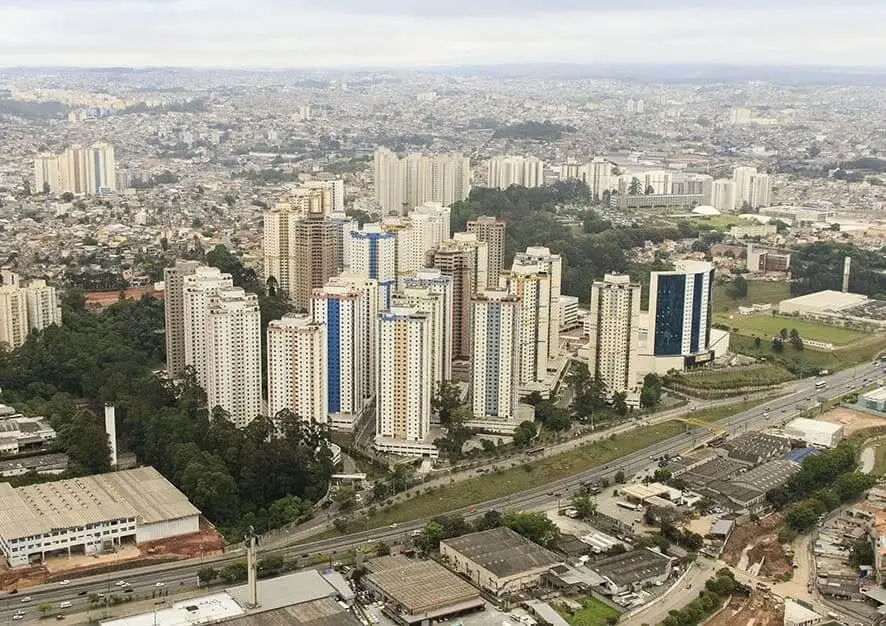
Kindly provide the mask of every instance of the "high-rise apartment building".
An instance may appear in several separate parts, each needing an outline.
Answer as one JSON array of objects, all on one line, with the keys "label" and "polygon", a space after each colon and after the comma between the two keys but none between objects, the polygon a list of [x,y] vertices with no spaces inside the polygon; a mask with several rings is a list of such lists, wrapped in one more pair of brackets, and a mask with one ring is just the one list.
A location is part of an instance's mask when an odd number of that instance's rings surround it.
[{"label": "high-rise apartment building", "polygon": [[327,404],[329,414],[336,420],[336,415],[349,416],[345,421],[352,422],[362,410],[367,392],[364,387],[368,377],[364,369],[370,357],[366,352],[371,350],[365,317],[368,299],[377,302],[376,291],[368,298],[366,292],[346,282],[330,281],[328,285],[314,291],[312,301],[312,315],[315,322],[326,328]]},{"label": "high-rise apartment building", "polygon": [[328,220],[333,224],[335,243],[335,265],[343,269],[347,269],[350,264],[348,245],[351,232],[358,230],[359,226],[357,220],[348,216],[342,212],[329,213]]},{"label": "high-rise apartment building", "polygon": [[506,189],[512,185],[528,187],[539,187],[544,185],[544,162],[535,157],[511,156],[499,156],[490,159],[487,164],[487,184],[489,188]]},{"label": "high-rise apartment building", "polygon": [[280,289],[286,293],[297,311],[309,311],[312,290],[323,287],[328,279],[341,271],[339,250],[342,234],[341,225],[326,216],[321,205],[312,204],[306,214],[293,210],[275,208],[265,212],[263,240],[265,277],[275,279]]},{"label": "high-rise apartment building", "polygon": [[433,254],[433,266],[446,276],[452,278],[453,326],[452,330],[453,360],[466,360],[470,358],[471,336],[471,299],[474,294],[482,290],[488,283],[488,247],[486,243],[478,241],[475,235],[468,233],[456,233],[451,240],[444,242]]},{"label": "high-rise apartment building", "polygon": [[194,368],[198,382],[206,391],[208,382],[206,367],[208,360],[208,317],[210,300],[224,289],[233,288],[233,282],[230,274],[222,273],[219,269],[202,265],[195,268],[194,274],[184,274],[182,287],[184,354],[184,365]]},{"label": "high-rise apartment building", "polygon": [[376,390],[377,421],[375,447],[381,451],[409,456],[437,455],[433,443],[427,441],[430,425],[433,382],[431,322],[428,315],[412,308],[395,308],[378,314],[378,363]]},{"label": "high-rise apartment building", "polygon": [[516,254],[511,271],[523,274],[535,272],[545,274],[549,277],[550,284],[547,308],[549,313],[547,346],[548,350],[547,359],[555,359],[559,352],[559,332],[561,325],[561,309],[559,299],[561,294],[562,274],[562,259],[560,255],[552,254],[548,247],[530,246],[524,252]]},{"label": "high-rise apartment building", "polygon": [[502,290],[487,290],[473,297],[473,310],[472,401],[472,413],[476,419],[494,418],[501,420],[513,420],[517,413],[517,384],[519,376],[519,357],[518,340],[521,327],[520,319],[522,307],[520,298]]},{"label": "high-rise apartment building", "polygon": [[713,181],[711,205],[715,208],[721,211],[733,211],[736,206],[736,185],[735,180],[723,179]]},{"label": "high-rise apartment building", "polygon": [[651,354],[658,356],[693,356],[709,350],[712,313],[712,291],[714,283],[714,268],[709,262],[680,261],[674,271],[651,272],[649,307],[650,314],[649,345]]},{"label": "high-rise apartment building", "polygon": [[293,213],[300,217],[319,214],[328,215],[334,212],[343,212],[343,202],[340,210],[336,207],[335,185],[325,181],[310,181],[305,183],[287,185],[284,191],[277,200],[273,208],[279,211]]},{"label": "high-rise apartment building", "polygon": [[167,362],[167,375],[173,379],[181,378],[187,365],[185,349],[185,304],[184,293],[185,277],[196,274],[199,263],[195,261],[186,261],[178,260],[174,266],[164,269],[164,297],[165,335]]},{"label": "high-rise apartment building", "polygon": [[326,360],[327,339],[325,326],[315,322],[310,315],[288,315],[270,322],[267,331],[267,364],[268,412],[273,419],[280,411],[289,410],[302,420],[324,425],[329,421],[328,400],[328,370]]},{"label": "high-rise apartment building", "polygon": [[345,195],[344,182],[341,178],[324,177],[305,181],[303,184],[306,189],[317,189],[329,192],[330,206],[328,212],[335,212],[344,213],[344,201]]},{"label": "high-rise apartment building", "polygon": [[112,193],[116,191],[116,165],[113,145],[102,143],[96,143],[89,147],[74,145],[65,150],[58,158],[60,190],[77,194],[101,194]]},{"label": "high-rise apartment building", "polygon": [[505,234],[506,226],[504,222],[489,216],[481,216],[476,219],[467,222],[467,232],[475,235],[479,241],[487,243],[488,249],[488,268],[486,289],[498,289],[500,276],[504,268],[505,244]]},{"label": "high-rise apartment building", "polygon": [[47,285],[45,280],[31,280],[24,289],[27,303],[29,329],[42,330],[53,324],[61,326],[62,321],[62,310],[57,295],[55,287]]},{"label": "high-rise apartment building", "polygon": [[519,298],[521,302],[520,326],[518,336],[518,378],[517,383],[520,387],[536,382],[544,380],[546,376],[549,351],[550,304],[551,300],[550,292],[551,286],[550,276],[531,267],[517,265],[509,272],[504,274],[505,288],[510,294]]},{"label": "high-rise apartment building", "polygon": [[385,148],[378,148],[374,158],[374,173],[376,201],[385,213],[405,214],[407,208],[419,206],[427,202],[439,202],[446,206],[466,198],[470,190],[470,163],[468,158],[458,153],[433,156],[418,154],[410,154],[400,158],[393,152]]},{"label": "high-rise apartment building", "polygon": [[426,314],[429,319],[431,338],[431,354],[432,380],[435,385],[444,381],[446,372],[445,361],[446,356],[445,343],[446,306],[447,302],[443,293],[433,291],[429,286],[416,286],[414,287],[405,287],[393,296],[391,308],[411,308]]},{"label": "high-rise apartment building", "polygon": [[396,287],[397,277],[397,233],[386,230],[381,224],[374,224],[366,223],[361,230],[354,230],[349,233],[348,248],[349,269],[350,273],[377,281],[378,287],[379,311],[390,307],[391,298]]},{"label": "high-rise apartment building", "polygon": [[28,318],[28,312],[26,291],[17,286],[4,284],[0,289],[0,345],[8,350],[13,350],[24,344],[30,330]]},{"label": "high-rise apartment building", "polygon": [[739,166],[733,169],[733,180],[735,184],[735,208],[739,209],[745,207],[757,208],[761,206],[768,206],[770,202],[770,180],[768,174],[758,173],[757,167]]},{"label": "high-rise apartment building", "polygon": [[602,280],[592,283],[589,322],[589,367],[591,374],[603,381],[609,394],[629,392],[637,386],[638,333],[641,295],[641,285],[631,282],[630,276],[619,274],[606,274]]},{"label": "high-rise apartment building", "polygon": [[206,323],[206,359],[204,369],[206,382],[205,389],[210,410],[218,406],[228,413],[232,422],[239,428],[243,428],[262,413],[261,385],[262,381],[260,315],[257,297],[237,287],[226,287],[209,299]]},{"label": "high-rise apartment building", "polygon": [[40,154],[35,159],[34,165],[35,173],[35,193],[42,193],[46,190],[50,192],[57,193],[61,191],[61,173],[59,161],[59,156],[52,154]]},{"label": "high-rise apartment building", "polygon": [[423,269],[401,279],[401,284],[404,289],[416,288],[429,290],[432,294],[438,294],[442,299],[442,338],[443,342],[441,356],[443,370],[441,375],[443,381],[452,379],[451,366],[453,355],[453,279],[449,276],[445,275],[438,269]]}]

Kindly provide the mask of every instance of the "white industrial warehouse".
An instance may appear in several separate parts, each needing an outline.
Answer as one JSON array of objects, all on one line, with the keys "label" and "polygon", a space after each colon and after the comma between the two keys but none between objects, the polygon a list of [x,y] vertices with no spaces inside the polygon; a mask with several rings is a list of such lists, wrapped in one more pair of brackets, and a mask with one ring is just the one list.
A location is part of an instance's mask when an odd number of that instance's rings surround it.
[{"label": "white industrial warehouse", "polygon": [[177,489],[153,467],[136,469],[15,488],[8,483],[0,483],[0,549],[11,567],[26,565],[53,556],[97,553],[125,542],[141,543],[198,532],[200,511]]},{"label": "white industrial warehouse", "polygon": [[787,436],[793,437],[804,440],[808,445],[821,448],[834,448],[843,438],[844,430],[842,425],[821,421],[803,418],[796,418],[785,426],[784,431]]}]

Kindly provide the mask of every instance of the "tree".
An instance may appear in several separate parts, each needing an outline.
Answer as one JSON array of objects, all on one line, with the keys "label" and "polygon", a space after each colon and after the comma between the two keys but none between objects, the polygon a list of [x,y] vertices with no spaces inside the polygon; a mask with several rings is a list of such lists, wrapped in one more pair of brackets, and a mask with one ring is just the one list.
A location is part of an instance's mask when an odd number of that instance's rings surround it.
[{"label": "tree", "polygon": [[438,416],[443,427],[449,428],[453,412],[461,405],[461,395],[460,390],[457,384],[451,381],[443,381],[439,382],[432,398],[432,409]]},{"label": "tree", "polygon": [[596,513],[596,503],[591,498],[586,495],[576,495],[571,501],[571,507],[575,509],[578,515],[579,519],[585,520],[593,517]]},{"label": "tree", "polygon": [[209,585],[218,578],[219,574],[218,570],[212,567],[207,566],[200,569],[197,574],[199,582],[204,585]]},{"label": "tree", "polygon": [[645,195],[653,195],[655,192],[654,187],[650,184],[648,184],[645,189]]},{"label": "tree", "polygon": [[782,328],[779,332],[778,337],[783,341],[787,341],[789,337],[789,332],[786,328]]},{"label": "tree", "polygon": [[612,408],[619,416],[624,416],[628,413],[627,396],[626,392],[618,392],[613,394],[612,399]]},{"label": "tree", "polygon": [[543,513],[539,512],[520,513],[514,512],[508,512],[502,515],[502,524],[528,539],[542,546],[551,547],[559,538],[560,534],[559,527]]},{"label": "tree", "polygon": [[414,544],[418,549],[427,554],[438,550],[440,542],[444,537],[443,527],[435,519],[427,522],[419,535],[414,538]]},{"label": "tree", "polygon": [[72,202],[74,199],[74,194],[70,192],[65,192],[61,194],[61,199],[65,202]]},{"label": "tree", "polygon": [[387,543],[383,541],[379,541],[376,545],[375,552],[378,557],[391,555],[391,548]]},{"label": "tree", "polygon": [[625,475],[624,471],[620,470],[615,473],[615,474],[613,478],[614,483],[619,484],[623,484],[625,481]]},{"label": "tree", "polygon": [[774,352],[779,353],[783,352],[784,348],[783,341],[779,337],[775,337],[772,341],[771,347]]},{"label": "tree", "polygon": [[799,533],[804,533],[812,530],[817,522],[818,515],[813,505],[808,504],[794,506],[789,512],[787,518],[787,527]]},{"label": "tree", "polygon": [[43,602],[38,605],[38,610],[44,617],[52,608],[51,602]]},{"label": "tree", "polygon": [[757,351],[761,348],[762,342],[760,337],[754,337],[754,347]]},{"label": "tree", "polygon": [[640,396],[640,403],[641,407],[653,409],[659,404],[661,398],[663,382],[661,378],[656,374],[650,373],[645,376]]},{"label": "tree", "polygon": [[640,195],[643,188],[640,180],[636,177],[632,177],[628,187],[628,195]]},{"label": "tree", "polygon": [[741,299],[747,297],[748,291],[748,285],[747,281],[743,276],[739,275],[734,278],[730,283],[726,291],[728,296],[733,299]]},{"label": "tree", "polygon": [[110,448],[107,434],[102,423],[92,412],[82,408],[73,417],[70,422],[62,427],[58,434],[58,441],[67,452],[74,474],[85,475],[109,472],[111,468],[110,457]]},{"label": "tree", "polygon": [[518,447],[524,447],[529,445],[533,441],[537,434],[537,428],[533,421],[524,421],[516,427],[513,436],[514,445]]},{"label": "tree", "polygon": [[866,538],[861,538],[854,543],[850,552],[849,561],[851,566],[856,567],[874,565],[875,554],[870,540]]}]

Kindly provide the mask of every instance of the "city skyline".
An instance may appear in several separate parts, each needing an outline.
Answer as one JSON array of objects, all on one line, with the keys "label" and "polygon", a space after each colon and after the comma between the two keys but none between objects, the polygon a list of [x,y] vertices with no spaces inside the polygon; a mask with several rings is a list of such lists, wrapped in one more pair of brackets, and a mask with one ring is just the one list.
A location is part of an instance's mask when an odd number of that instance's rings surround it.
[{"label": "city skyline", "polygon": [[[78,0],[70,2],[7,2],[0,9],[0,66],[139,66],[238,67],[368,67],[413,68],[484,63],[607,62],[614,47],[619,49],[619,62],[677,63],[697,60],[702,52],[707,62],[770,66],[781,64],[840,66],[886,65],[886,52],[879,43],[886,37],[886,6],[866,0],[855,0],[848,6],[835,7],[825,2],[802,3],[792,2],[775,7],[761,2],[744,3],[739,9],[727,4],[682,0],[663,3],[636,0],[614,9],[611,2],[578,3],[573,0],[560,0],[541,9],[524,2],[508,5],[497,1],[482,7],[460,1],[432,7],[399,1],[378,3],[371,7],[349,0],[327,3],[321,11],[303,2],[281,3],[276,0],[262,0],[247,6],[229,1],[173,0],[110,3],[102,0]],[[116,25],[100,39],[79,40],[65,35],[91,27],[97,10]],[[38,29],[44,34],[38,48],[29,34]]]}]

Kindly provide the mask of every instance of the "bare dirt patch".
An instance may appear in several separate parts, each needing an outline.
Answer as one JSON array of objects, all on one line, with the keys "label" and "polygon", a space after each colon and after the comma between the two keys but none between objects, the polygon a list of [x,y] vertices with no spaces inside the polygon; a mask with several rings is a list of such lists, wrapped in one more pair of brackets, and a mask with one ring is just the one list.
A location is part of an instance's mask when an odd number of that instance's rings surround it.
[{"label": "bare dirt patch", "polygon": [[4,564],[0,570],[0,590],[8,591],[22,587],[26,587],[41,584],[45,581],[48,572],[45,567],[41,565],[11,569]]},{"label": "bare dirt patch", "polygon": [[784,514],[769,515],[759,522],[744,524],[734,531],[725,545],[722,557],[724,561],[741,570],[760,576],[782,579],[792,573],[792,564],[783,547],[778,540],[778,534],[785,521]]},{"label": "bare dirt patch", "polygon": [[705,626],[747,626],[751,624],[755,626],[782,626],[784,618],[784,608],[778,606],[769,595],[754,593],[750,598],[738,597],[732,598],[728,606],[713,618],[707,622]]},{"label": "bare dirt patch", "polygon": [[864,429],[881,426],[886,426],[886,419],[880,418],[870,414],[843,407],[839,407],[831,410],[817,418],[822,421],[842,425],[844,428],[844,435],[848,437],[857,432]]},{"label": "bare dirt patch", "polygon": [[176,556],[190,558],[220,554],[224,552],[224,539],[216,530],[208,528],[196,533],[145,543],[138,546],[143,556]]}]

